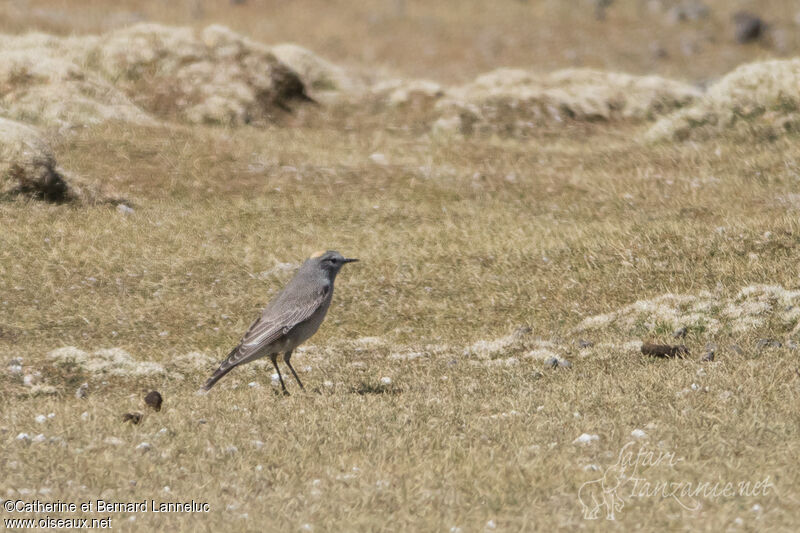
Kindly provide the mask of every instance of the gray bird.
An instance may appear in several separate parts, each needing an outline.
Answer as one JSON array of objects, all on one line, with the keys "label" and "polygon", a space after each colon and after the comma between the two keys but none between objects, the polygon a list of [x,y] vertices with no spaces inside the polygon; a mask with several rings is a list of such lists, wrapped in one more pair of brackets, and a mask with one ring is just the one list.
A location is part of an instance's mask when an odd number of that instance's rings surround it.
[{"label": "gray bird", "polygon": [[249,328],[240,342],[221,363],[219,367],[203,386],[206,391],[235,367],[269,355],[277,372],[283,391],[287,393],[277,362],[278,353],[284,353],[284,361],[303,390],[303,385],[290,362],[290,358],[294,349],[309,338],[317,331],[324,319],[332,299],[335,278],[343,265],[358,260],[345,258],[338,252],[334,251],[316,252],[304,262],[283,290],[269,303],[260,316]]}]

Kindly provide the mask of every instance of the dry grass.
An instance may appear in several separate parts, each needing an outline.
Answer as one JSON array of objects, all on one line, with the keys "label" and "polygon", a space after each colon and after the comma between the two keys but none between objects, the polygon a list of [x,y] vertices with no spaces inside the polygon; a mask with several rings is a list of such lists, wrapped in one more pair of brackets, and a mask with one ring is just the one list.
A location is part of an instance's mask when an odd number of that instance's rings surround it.
[{"label": "dry grass", "polygon": [[[582,320],[668,293],[699,295],[730,304],[742,288],[760,283],[798,290],[800,152],[794,136],[748,144],[724,136],[693,144],[641,144],[646,125],[571,124],[544,127],[525,139],[430,137],[409,117],[340,116],[311,108],[299,111],[286,127],[253,128],[94,126],[50,138],[58,163],[92,185],[128,198],[133,214],[105,205],[76,207],[18,200],[0,205],[0,498],[29,500],[197,501],[210,503],[209,514],[111,514],[114,529],[295,531],[454,531],[569,529],[744,531],[797,529],[800,450],[796,411],[800,393],[797,333],[777,308],[745,329],[692,327],[684,340],[692,355],[684,360],[650,360],[635,351],[639,341],[677,343],[667,322],[579,331]],[[319,248],[334,248],[363,260],[341,272],[329,318],[294,364],[309,391],[277,396],[269,366],[255,364],[235,370],[205,397],[194,393],[225,353],[259,310],[292,274],[291,266]],[[675,468],[655,467],[639,473],[652,482],[771,482],[769,490],[756,496],[700,498],[701,508],[689,511],[671,498],[628,497],[615,522],[583,520],[577,491],[613,464],[635,428],[646,432],[636,447],[673,453],[682,460]],[[79,365],[58,364],[47,354],[66,345],[91,353],[104,348],[124,349],[135,361],[158,363],[165,371],[140,376],[93,373]],[[435,7],[449,36],[478,25],[474,3],[459,12]],[[446,55],[438,59],[454,78],[495,68],[497,58],[462,62]],[[270,22],[209,7],[203,16],[246,29]],[[275,13],[290,14],[274,41],[287,40],[304,19],[298,3],[282,3]],[[501,339],[526,324],[533,331],[477,356],[471,348],[477,341]],[[368,48],[403,34],[406,22],[386,23],[386,37],[351,36]],[[552,2],[512,4],[490,16],[511,17],[519,10],[556,10]],[[320,49],[342,15],[323,21],[308,47]],[[162,412],[147,411],[143,394],[154,387],[165,396]],[[548,346],[571,367],[548,369],[540,356]],[[416,67],[402,53],[395,61],[414,74],[428,75],[425,56]],[[102,19],[87,7],[76,11],[91,32]],[[715,363],[699,363],[707,342],[718,345]],[[167,23],[180,16],[180,1],[158,13]],[[351,55],[351,41],[329,48],[332,57]],[[144,412],[139,425],[122,424],[123,413]],[[572,443],[583,432],[600,438],[587,446]],[[87,399],[74,397],[83,382],[89,383]],[[757,346],[765,338],[780,340],[781,347]],[[155,1],[140,8],[153,14]],[[580,338],[596,343],[579,349]]]}]

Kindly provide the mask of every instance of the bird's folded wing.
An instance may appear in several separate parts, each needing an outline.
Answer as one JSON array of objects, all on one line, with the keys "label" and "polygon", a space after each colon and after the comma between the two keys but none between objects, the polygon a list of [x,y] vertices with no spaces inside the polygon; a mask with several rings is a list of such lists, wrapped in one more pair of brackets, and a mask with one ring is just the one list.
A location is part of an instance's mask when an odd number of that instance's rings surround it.
[{"label": "bird's folded wing", "polygon": [[265,347],[279,339],[297,325],[309,319],[324,301],[328,291],[322,290],[306,303],[301,305],[296,304],[286,309],[282,313],[274,308],[269,309],[250,326],[239,345],[229,356],[226,361],[227,366],[234,366],[246,361]]}]

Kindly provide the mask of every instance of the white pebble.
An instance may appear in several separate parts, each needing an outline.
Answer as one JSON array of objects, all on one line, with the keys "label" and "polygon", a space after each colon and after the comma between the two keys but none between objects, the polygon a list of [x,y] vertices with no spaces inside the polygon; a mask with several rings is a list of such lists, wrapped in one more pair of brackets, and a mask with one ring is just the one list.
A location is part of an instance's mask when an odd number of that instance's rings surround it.
[{"label": "white pebble", "polygon": [[252,444],[255,447],[253,448],[259,449],[263,448],[264,444],[264,442],[259,440],[254,440],[253,439]]},{"label": "white pebble", "polygon": [[248,387],[253,388],[260,388],[260,384],[258,382],[254,381],[249,383],[248,382]]},{"label": "white pebble", "polygon": [[759,504],[754,504],[751,509],[751,511],[758,513],[760,513],[763,509],[763,507]]},{"label": "white pebble", "polygon": [[138,450],[144,451],[148,451],[153,447],[147,442],[143,442],[136,446],[137,451]]},{"label": "white pebble", "polygon": [[589,444],[595,441],[599,441],[599,436],[595,434],[591,434],[583,433],[577,438],[573,442],[573,444]]},{"label": "white pebble", "polygon": [[380,153],[374,153],[369,156],[370,161],[371,161],[376,164],[381,165],[386,165],[388,164],[388,160],[386,156],[384,154]]},{"label": "white pebble", "polygon": [[647,436],[646,432],[640,429],[634,429],[631,433],[631,434],[634,438],[641,439],[646,437]]},{"label": "white pebble", "polygon": [[387,386],[391,384],[392,382],[391,378],[389,377],[382,377],[380,380],[381,384]]},{"label": "white pebble", "polygon": [[35,418],[36,423],[42,424],[46,422],[47,421],[47,417],[45,415],[41,414],[39,416],[38,414]]},{"label": "white pebble", "polygon": [[16,436],[16,440],[21,441],[28,442],[30,441],[30,437],[29,434],[25,433],[20,433]]},{"label": "white pebble", "polygon": [[89,419],[89,413],[85,411],[81,414],[81,419],[85,421]]}]

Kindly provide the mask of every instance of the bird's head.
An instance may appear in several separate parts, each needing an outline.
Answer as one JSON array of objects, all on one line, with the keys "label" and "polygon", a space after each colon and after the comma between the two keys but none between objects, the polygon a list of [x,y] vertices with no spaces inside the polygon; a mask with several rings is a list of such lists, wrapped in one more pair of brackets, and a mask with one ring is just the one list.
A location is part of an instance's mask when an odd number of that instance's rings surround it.
[{"label": "bird's head", "polygon": [[313,262],[317,267],[323,271],[332,279],[336,276],[344,264],[358,261],[358,259],[352,258],[346,258],[336,251],[322,251],[314,253],[309,259],[309,262]]}]

